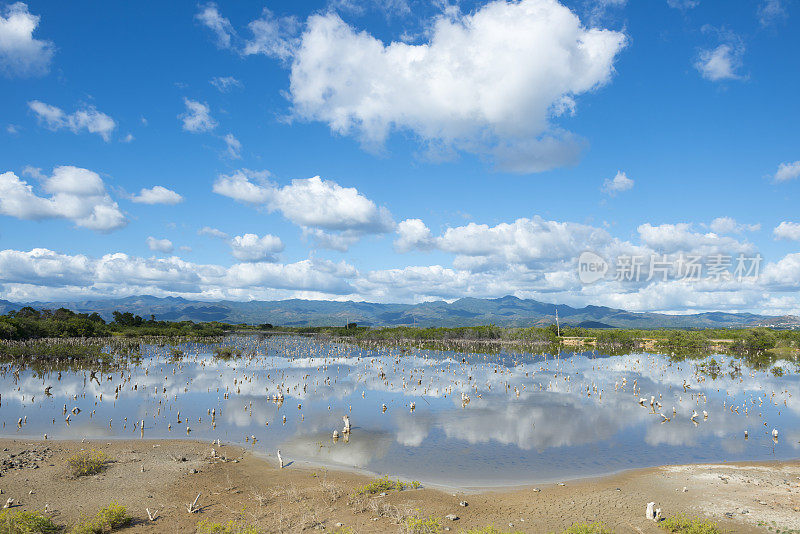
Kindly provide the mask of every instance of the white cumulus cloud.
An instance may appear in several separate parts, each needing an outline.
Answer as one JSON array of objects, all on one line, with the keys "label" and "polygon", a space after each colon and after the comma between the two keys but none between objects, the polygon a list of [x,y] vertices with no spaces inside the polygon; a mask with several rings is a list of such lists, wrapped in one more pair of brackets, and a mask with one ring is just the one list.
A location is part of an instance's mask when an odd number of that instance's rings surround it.
[{"label": "white cumulus cloud", "polygon": [[43,190],[51,196],[47,197],[39,196],[33,191],[33,187],[12,172],[0,173],[0,214],[12,216],[21,219],[36,220],[58,218],[70,220],[77,226],[103,232],[115,230],[126,225],[127,221],[117,204],[106,191],[104,183],[98,174],[87,169],[70,166],[59,166],[54,169],[52,176],[43,178]]},{"label": "white cumulus cloud", "polygon": [[17,2],[6,6],[4,10],[0,11],[0,72],[9,77],[28,77],[44,75],[49,71],[50,64],[55,48],[52,42],[36,39],[32,36],[39,24],[40,16],[29,13],[27,4],[21,2]]},{"label": "white cumulus cloud", "polygon": [[613,179],[605,179],[603,185],[602,190],[606,193],[612,196],[617,195],[615,194],[629,190],[634,186],[634,180],[628,178],[625,172],[618,171]]},{"label": "white cumulus cloud", "polygon": [[276,254],[284,250],[284,245],[280,238],[271,234],[267,234],[262,237],[252,233],[248,233],[243,235],[234,237],[230,243],[232,254],[237,260],[248,262],[259,262],[264,261],[273,262],[277,261]]},{"label": "white cumulus cloud", "polygon": [[752,244],[745,242],[741,242],[733,238],[719,235],[713,232],[703,233],[694,231],[692,224],[688,223],[667,224],[655,225],[647,223],[637,227],[641,242],[645,245],[660,253],[691,252],[703,255],[714,253],[738,251],[743,252],[749,252],[753,250]]},{"label": "white cumulus cloud", "polygon": [[761,225],[757,223],[753,224],[741,224],[731,217],[718,217],[711,221],[709,227],[714,233],[721,234],[741,233],[747,231],[753,232],[761,229]]},{"label": "white cumulus cloud", "polygon": [[800,161],[781,163],[774,175],[774,180],[777,182],[786,182],[800,177]]},{"label": "white cumulus cloud", "polygon": [[107,143],[110,139],[111,134],[117,126],[116,122],[108,115],[98,111],[92,106],[85,106],[70,114],[65,113],[62,109],[37,100],[28,101],[28,106],[33,111],[40,123],[52,130],[68,129],[75,133],[79,133],[83,130],[100,135]]},{"label": "white cumulus cloud", "polygon": [[555,0],[523,0],[516,2],[497,0],[470,14],[453,13],[440,15],[432,24],[428,41],[418,45],[396,42],[386,44],[366,32],[354,29],[333,13],[311,15],[307,21],[291,63],[290,96],[296,116],[326,122],[336,133],[356,135],[366,147],[381,147],[392,130],[413,131],[432,151],[460,150],[492,156],[499,166],[522,172],[534,172],[574,162],[582,142],[552,123],[559,114],[574,113],[577,96],[609,83],[614,71],[614,60],[627,41],[622,32],[586,27],[574,13]]},{"label": "white cumulus cloud", "polygon": [[173,243],[168,239],[159,239],[149,236],[146,240],[147,245],[150,250],[158,252],[167,253],[171,253],[174,249]]},{"label": "white cumulus cloud", "polygon": [[183,201],[183,197],[179,194],[162,186],[157,186],[150,188],[142,188],[139,193],[131,198],[132,202],[147,204],[163,204],[172,205],[177,204]]},{"label": "white cumulus cloud", "polygon": [[213,185],[214,192],[250,204],[262,204],[270,212],[279,212],[290,221],[303,229],[305,236],[313,238],[319,247],[345,250],[364,235],[386,233],[393,230],[394,222],[387,208],[378,206],[355,188],[346,188],[330,180],[323,180],[318,176],[307,179],[294,179],[289,185],[281,186],[268,181],[265,174],[242,169],[231,175],[221,175]]},{"label": "white cumulus cloud", "polygon": [[773,230],[773,234],[776,239],[780,239],[794,241],[800,241],[800,223],[791,222],[787,221],[783,221]]},{"label": "white cumulus cloud", "polygon": [[434,243],[433,237],[430,230],[421,219],[406,219],[399,223],[397,229],[398,238],[394,242],[395,249],[399,252],[406,252],[415,249],[425,250],[433,247]]}]

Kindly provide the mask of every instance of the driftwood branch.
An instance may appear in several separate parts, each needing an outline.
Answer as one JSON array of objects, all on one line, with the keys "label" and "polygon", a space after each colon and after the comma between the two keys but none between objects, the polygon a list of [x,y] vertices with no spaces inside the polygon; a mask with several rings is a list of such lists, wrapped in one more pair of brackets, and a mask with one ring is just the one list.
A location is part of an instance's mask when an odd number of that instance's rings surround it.
[{"label": "driftwood branch", "polygon": [[187,505],[187,509],[189,513],[195,513],[199,510],[196,506],[199,499],[201,495],[199,492],[193,503]]}]

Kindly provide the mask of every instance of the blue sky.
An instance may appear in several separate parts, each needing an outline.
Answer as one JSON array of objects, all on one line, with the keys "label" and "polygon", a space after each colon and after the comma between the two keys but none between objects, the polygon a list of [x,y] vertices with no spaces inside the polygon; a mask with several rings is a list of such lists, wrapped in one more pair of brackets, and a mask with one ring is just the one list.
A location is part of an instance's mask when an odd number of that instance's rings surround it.
[{"label": "blue sky", "polygon": [[[327,2],[205,3],[0,2],[0,298],[23,301],[152,294],[200,299],[279,299],[292,297],[400,302],[513,295],[576,305],[594,304],[677,313],[715,309],[800,314],[800,221],[796,206],[800,176],[798,6],[793,0],[720,3],[701,0],[496,1],[492,2],[333,0]],[[685,279],[676,263],[683,257],[741,256],[764,258],[749,279]],[[642,257],[645,272],[656,256],[675,265],[667,279],[617,280],[619,257]],[[588,249],[610,265],[605,278],[589,285],[579,279],[578,257]]]}]

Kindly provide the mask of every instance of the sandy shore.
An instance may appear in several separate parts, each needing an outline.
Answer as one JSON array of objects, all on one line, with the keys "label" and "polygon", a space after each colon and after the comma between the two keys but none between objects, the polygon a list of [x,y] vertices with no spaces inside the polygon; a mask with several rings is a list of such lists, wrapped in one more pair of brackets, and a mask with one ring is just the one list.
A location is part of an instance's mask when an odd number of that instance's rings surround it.
[{"label": "sandy shore", "polygon": [[[443,520],[452,531],[489,525],[531,533],[558,532],[576,522],[601,520],[616,532],[664,532],[643,516],[647,501],[655,501],[667,516],[680,513],[711,518],[732,532],[765,532],[764,523],[786,529],[800,529],[800,462],[677,466],[632,471],[603,478],[498,491],[460,493],[431,488],[409,489],[367,498],[352,498],[354,489],[372,480],[359,474],[291,465],[279,470],[274,463],[239,447],[223,446],[216,450],[225,460],[211,458],[211,444],[188,441],[150,440],[73,442],[0,439],[0,487],[3,499],[14,498],[23,510],[45,510],[57,524],[70,525],[97,512],[103,506],[114,500],[127,507],[135,522],[126,532],[193,532],[198,521],[205,519],[222,522],[241,518],[265,532],[298,532],[317,529],[335,531],[339,523],[358,532],[400,532],[399,519],[406,515],[435,516],[458,515],[458,521]],[[114,461],[99,475],[73,478],[67,466],[67,458],[81,449],[103,450]],[[190,514],[185,507],[200,493],[199,512]],[[145,509],[158,510],[156,522],[149,522]]]}]

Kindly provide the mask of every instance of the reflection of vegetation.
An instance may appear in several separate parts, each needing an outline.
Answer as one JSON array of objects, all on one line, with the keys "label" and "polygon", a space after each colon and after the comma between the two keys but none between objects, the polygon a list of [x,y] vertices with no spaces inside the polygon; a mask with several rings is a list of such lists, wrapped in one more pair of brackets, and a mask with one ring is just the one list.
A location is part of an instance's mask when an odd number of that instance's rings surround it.
[{"label": "reflection of vegetation", "polygon": [[[632,329],[590,329],[565,325],[559,330],[552,325],[541,327],[507,328],[493,325],[445,328],[399,327],[369,328],[350,323],[342,327],[276,327],[266,323],[259,325],[157,321],[152,314],[148,320],[129,312],[114,311],[114,321],[108,323],[96,313],[76,313],[63,308],[53,311],[27,307],[0,317],[0,361],[10,360],[19,365],[46,365],[50,371],[58,366],[79,367],[115,365],[123,358],[133,363],[141,361],[140,343],[150,342],[162,345],[167,339],[172,343],[199,339],[217,343],[225,334],[255,332],[268,336],[292,333],[302,335],[327,336],[350,341],[364,347],[395,346],[404,349],[419,349],[490,354],[575,352],[596,351],[609,355],[628,354],[636,350],[665,353],[674,361],[701,359],[717,354],[733,354],[755,370],[771,370],[775,373],[787,373],[787,366],[776,364],[780,360],[800,364],[800,331],[774,330],[766,328],[681,330],[673,329],[648,330]],[[241,357],[242,348],[219,347],[215,352],[218,358],[226,360]],[[715,378],[724,372],[715,361],[698,365],[700,371]],[[183,358],[182,350],[173,348],[169,360],[175,364]],[[730,377],[742,376],[740,367],[731,367]]]},{"label": "reflection of vegetation", "polygon": [[0,343],[0,356],[13,360],[18,359],[35,358],[39,360],[90,360],[95,361],[103,359],[102,344],[97,342],[66,343],[61,340],[44,339],[17,342],[11,341]]},{"label": "reflection of vegetation", "polygon": [[716,523],[709,520],[695,519],[691,519],[680,513],[679,515],[668,518],[659,525],[668,532],[682,534],[717,534],[721,532]]},{"label": "reflection of vegetation", "polygon": [[719,365],[713,357],[708,360],[702,362],[698,365],[698,369],[701,373],[709,376],[714,380],[717,378],[721,370]]}]

